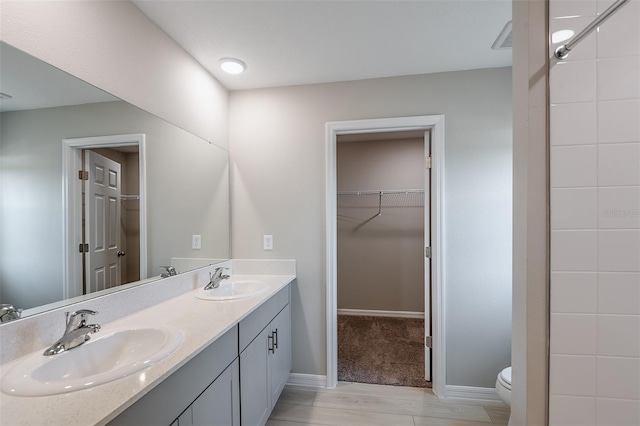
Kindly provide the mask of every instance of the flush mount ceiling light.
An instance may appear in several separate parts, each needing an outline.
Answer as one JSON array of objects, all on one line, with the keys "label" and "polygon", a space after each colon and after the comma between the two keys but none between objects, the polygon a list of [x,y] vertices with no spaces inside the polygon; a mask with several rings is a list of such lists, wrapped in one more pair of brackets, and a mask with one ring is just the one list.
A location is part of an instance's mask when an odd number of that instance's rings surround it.
[{"label": "flush mount ceiling light", "polygon": [[242,61],[238,59],[234,58],[221,58],[220,61],[220,65],[222,69],[226,72],[230,74],[239,74],[243,72],[246,68],[246,64]]}]

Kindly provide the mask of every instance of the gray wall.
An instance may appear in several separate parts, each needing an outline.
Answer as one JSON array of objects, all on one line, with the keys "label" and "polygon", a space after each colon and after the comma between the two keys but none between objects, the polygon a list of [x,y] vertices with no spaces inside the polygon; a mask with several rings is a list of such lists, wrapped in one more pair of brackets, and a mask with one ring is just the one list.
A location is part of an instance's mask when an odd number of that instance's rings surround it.
[{"label": "gray wall", "polygon": [[[424,312],[424,194],[390,194],[382,196],[382,213],[378,217],[379,195],[338,195],[337,246],[338,253],[337,264],[338,274],[337,293],[338,309],[352,309]],[[424,153],[424,138],[413,139],[342,142],[339,135],[337,147],[337,191],[350,191],[412,189],[423,189],[425,182]]]},{"label": "gray wall", "polygon": [[[298,284],[293,291],[293,372],[324,375],[326,367],[325,327],[325,123],[331,121],[417,115],[444,114],[446,118],[445,141],[445,276],[447,335],[447,384],[486,387],[494,387],[496,374],[510,363],[511,307],[511,176],[512,135],[511,68],[501,68],[368,80],[351,82],[232,92],[230,100],[230,129],[232,168],[232,250],[233,258],[297,258]],[[264,252],[261,244],[263,234],[274,234],[274,251]]]},{"label": "gray wall", "polygon": [[[2,214],[0,226],[0,279],[3,303],[12,303],[24,309],[60,300],[62,296],[63,239],[62,234],[62,139],[68,138],[140,133],[146,134],[147,186],[148,274],[153,277],[161,273],[160,265],[169,265],[172,257],[229,258],[229,203],[228,152],[123,101],[4,113],[0,114],[0,180],[2,187],[0,202]],[[192,234],[202,234],[202,250],[191,250]]]}]

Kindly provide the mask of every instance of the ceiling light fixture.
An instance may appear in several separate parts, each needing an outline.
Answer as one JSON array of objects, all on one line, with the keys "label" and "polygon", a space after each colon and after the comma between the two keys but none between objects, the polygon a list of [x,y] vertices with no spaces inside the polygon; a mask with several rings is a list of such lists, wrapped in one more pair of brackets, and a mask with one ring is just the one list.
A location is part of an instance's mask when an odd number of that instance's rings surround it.
[{"label": "ceiling light fixture", "polygon": [[246,64],[242,61],[238,59],[234,58],[222,58],[220,61],[220,65],[222,69],[226,72],[230,74],[234,74],[234,75],[242,73],[246,68]]}]

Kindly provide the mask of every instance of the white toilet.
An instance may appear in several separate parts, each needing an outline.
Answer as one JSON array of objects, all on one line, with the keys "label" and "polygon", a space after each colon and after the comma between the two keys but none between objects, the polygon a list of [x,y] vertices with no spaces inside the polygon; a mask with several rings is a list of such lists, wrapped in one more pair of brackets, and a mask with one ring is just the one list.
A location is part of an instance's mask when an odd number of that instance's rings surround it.
[{"label": "white toilet", "polygon": [[[498,395],[505,404],[510,407],[511,405],[511,381],[512,369],[511,367],[507,367],[500,372],[497,377],[496,384],[496,390]],[[509,418],[509,425],[511,423]]]}]

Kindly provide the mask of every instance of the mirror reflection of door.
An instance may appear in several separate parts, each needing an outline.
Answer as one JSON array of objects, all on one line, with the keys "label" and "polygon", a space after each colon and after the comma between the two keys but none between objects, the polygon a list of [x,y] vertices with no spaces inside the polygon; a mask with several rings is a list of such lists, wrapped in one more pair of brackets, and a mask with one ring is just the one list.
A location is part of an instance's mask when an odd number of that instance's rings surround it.
[{"label": "mirror reflection of door", "polygon": [[83,293],[85,294],[140,280],[139,259],[139,233],[138,158],[137,147],[116,147],[118,148],[83,150],[85,175],[83,201],[83,240],[89,249],[83,255]]}]

